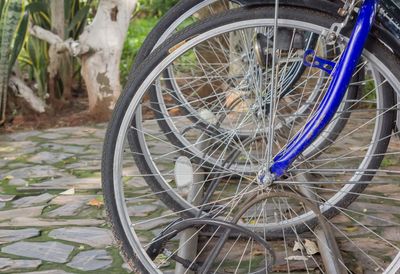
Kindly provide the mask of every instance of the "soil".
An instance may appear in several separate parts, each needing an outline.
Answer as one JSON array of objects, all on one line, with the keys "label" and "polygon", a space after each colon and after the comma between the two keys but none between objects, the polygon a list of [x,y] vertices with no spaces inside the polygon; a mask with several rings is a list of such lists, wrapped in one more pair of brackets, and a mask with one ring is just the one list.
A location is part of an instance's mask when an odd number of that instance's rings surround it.
[{"label": "soil", "polygon": [[79,98],[78,100],[74,100],[70,103],[60,104],[52,109],[48,109],[45,113],[39,114],[31,112],[29,113],[19,114],[9,119],[4,125],[0,126],[0,134],[18,131],[39,130],[51,128],[67,127],[88,125],[92,125],[98,123],[106,122],[110,119],[108,115],[102,115],[102,117],[90,115],[87,109],[88,107],[88,103],[86,98]]}]

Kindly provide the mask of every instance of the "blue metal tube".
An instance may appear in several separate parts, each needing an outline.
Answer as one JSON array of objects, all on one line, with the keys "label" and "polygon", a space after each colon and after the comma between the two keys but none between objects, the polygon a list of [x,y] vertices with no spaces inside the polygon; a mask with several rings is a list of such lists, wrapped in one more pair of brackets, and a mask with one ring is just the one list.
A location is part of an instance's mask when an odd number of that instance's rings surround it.
[{"label": "blue metal tube", "polygon": [[359,12],[357,20],[348,44],[335,68],[333,72],[332,80],[315,114],[307,123],[304,127],[289,143],[284,149],[275,156],[269,171],[276,177],[282,176],[295,159],[317,138],[333,118],[339,107],[343,99],[362,53],[364,47],[373,23],[377,8],[378,0],[364,0]]}]

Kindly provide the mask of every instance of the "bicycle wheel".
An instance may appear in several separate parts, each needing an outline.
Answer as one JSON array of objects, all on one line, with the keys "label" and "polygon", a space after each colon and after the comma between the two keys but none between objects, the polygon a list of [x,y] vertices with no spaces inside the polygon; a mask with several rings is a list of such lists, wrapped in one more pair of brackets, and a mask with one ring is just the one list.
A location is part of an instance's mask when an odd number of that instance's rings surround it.
[{"label": "bicycle wheel", "polygon": [[[192,0],[178,2],[160,21],[145,40],[135,60],[132,70],[133,72],[147,55],[170,36],[183,26],[198,20],[199,14],[204,18],[221,12],[225,10],[236,8],[240,6],[229,1],[221,0],[210,0],[204,1]],[[210,125],[201,116],[196,109],[192,108],[190,103],[186,100],[183,89],[186,89],[175,81],[174,70],[170,66],[163,75],[171,81],[165,81],[171,91],[171,96],[170,100],[166,102],[158,90],[159,87],[155,86],[155,91],[150,93],[152,101],[157,102],[153,107],[157,107],[156,114],[161,117],[169,117],[168,112],[164,106],[173,105],[177,99],[181,114],[187,115],[198,128],[209,129]],[[306,69],[301,62],[291,62],[287,64],[286,75],[282,82],[282,96],[288,93],[296,84]],[[167,134],[169,140],[179,146],[182,144],[175,141],[180,139],[180,133],[174,130],[173,121],[164,119],[160,126]],[[303,37],[303,49],[314,48],[316,43],[317,37]],[[286,41],[281,39],[284,47],[290,46],[290,30],[280,29],[278,37],[288,37]],[[337,136],[334,131],[330,131],[330,135],[325,136],[325,141],[320,143],[317,148],[328,145],[330,140],[334,140]],[[348,117],[343,113],[341,119],[336,119],[337,123],[332,129],[340,131]],[[358,92],[358,86],[352,86],[348,97],[355,96]],[[303,3],[288,3],[291,1],[282,1],[286,4],[302,6],[307,4]],[[238,138],[245,139],[249,133],[245,132],[242,134],[238,134]],[[224,129],[220,128],[213,131],[217,134],[223,134]],[[263,5],[273,5],[275,1],[265,1]],[[318,87],[316,84],[314,92],[318,93]],[[307,154],[313,154],[314,151],[309,150]],[[307,111],[307,108],[302,108],[301,111]],[[326,50],[332,54],[333,50]],[[296,115],[303,115],[299,111]],[[329,7],[335,11],[338,9]],[[251,70],[248,77],[251,78]],[[206,89],[204,84],[202,90]],[[329,57],[333,59],[334,55]],[[253,83],[247,83],[248,86]],[[259,53],[263,50],[259,49]],[[196,151],[191,152],[196,154]],[[177,134],[175,137],[173,133]]]},{"label": "bicycle wheel", "polygon": [[[173,37],[155,52],[138,71],[137,78],[129,84],[117,106],[110,124],[104,149],[103,170],[103,183],[108,213],[112,221],[114,231],[128,259],[132,260],[139,273],[169,271],[175,264],[174,258],[165,254],[161,261],[159,255],[151,259],[146,249],[154,236],[181,216],[187,217],[206,216],[212,219],[230,221],[239,209],[245,194],[257,193],[259,188],[254,182],[254,178],[242,173],[234,173],[229,169],[230,159],[242,159],[250,164],[261,166],[267,140],[265,136],[255,134],[256,138],[247,140],[210,136],[205,130],[187,136],[188,146],[199,146],[200,157],[170,143],[165,133],[159,126],[149,94],[154,85],[162,86],[164,72],[171,63],[180,58],[186,58],[189,68],[193,57],[193,50],[220,39],[226,42],[238,31],[247,35],[265,31],[273,25],[273,8],[259,8],[232,11],[189,28]],[[393,127],[393,110],[395,109],[392,92],[383,89],[387,87],[400,88],[398,77],[398,60],[387,52],[377,41],[371,41],[364,53],[359,69],[366,68],[370,89],[364,89],[362,95],[352,101],[352,108],[341,108],[345,112],[351,112],[351,119],[333,143],[315,156],[299,159],[278,187],[268,191],[277,192],[281,186],[295,191],[297,184],[313,191],[321,200],[319,209],[327,219],[350,245],[345,249],[360,261],[367,262],[382,270],[398,266],[398,246],[386,236],[371,228],[374,224],[364,224],[365,220],[357,217],[383,221],[396,226],[390,216],[382,216],[368,209],[347,208],[357,197],[379,199],[397,203],[399,199],[389,199],[380,192],[379,187],[391,187],[390,179],[398,178],[384,170],[378,170],[384,156],[397,155],[396,151],[386,153]],[[304,239],[303,232],[311,230],[317,222],[315,211],[286,197],[280,199],[276,197],[262,203],[262,215],[258,209],[247,212],[246,216],[240,214],[240,226],[268,237],[276,235],[273,247],[278,249],[287,271],[292,269],[292,264],[284,258],[289,258],[288,245],[293,245],[293,239],[288,240],[289,235]],[[197,183],[204,192],[213,189],[209,198],[198,206],[186,201],[185,195],[174,182],[173,164],[182,153],[186,153],[195,165],[194,174]],[[287,28],[303,28],[318,35],[338,19],[328,15],[307,10],[281,7],[279,11],[280,15],[279,26]],[[265,129],[269,118],[263,110],[258,118],[252,120],[248,98],[265,98],[257,93],[242,98],[235,112],[230,112],[232,123],[232,131],[249,127],[250,121],[254,126],[254,131]],[[281,130],[283,122],[295,112],[285,109],[289,102],[279,102],[282,109],[275,114],[277,134],[274,139],[277,149],[286,143],[306,121],[307,116],[290,126],[288,130]],[[384,242],[379,248],[384,257],[377,254],[364,258],[358,253],[352,254],[353,249],[369,252],[361,240],[351,239],[354,225],[362,223],[361,229],[375,240],[374,250],[383,238]],[[315,85],[314,69],[310,69],[300,90],[293,91],[294,102],[300,106],[308,100],[307,87]],[[159,197],[173,212],[155,208],[149,213],[138,207],[138,203],[148,202]],[[219,153],[227,164],[204,169],[204,155]],[[190,120],[179,116],[172,116],[176,126],[186,127]],[[181,70],[187,81],[198,75],[191,75],[192,70]],[[143,182],[144,178],[157,193],[150,193]],[[329,220],[336,213],[347,219]],[[265,257],[269,250],[265,248],[257,251]],[[245,269],[249,269],[249,255],[242,256],[247,263]],[[249,250],[242,245],[240,250],[254,254],[255,250]],[[262,244],[247,232],[248,239],[253,239],[257,245]],[[127,142],[127,135],[133,136],[135,143]],[[362,192],[368,184],[372,186],[370,192]],[[231,149],[221,154],[220,148],[224,146]],[[177,250],[176,242],[172,242],[170,249]],[[315,257],[317,268],[324,269]],[[230,95],[232,91],[227,89],[220,91]],[[165,97],[170,96],[169,90],[164,90]],[[211,246],[202,242],[204,250]],[[223,44],[222,49],[234,50]],[[207,113],[209,120],[216,118],[212,115]],[[203,233],[202,227],[208,223],[196,228]],[[223,254],[229,255],[232,248]],[[204,145],[210,141],[216,144]],[[135,166],[132,156],[137,160]],[[329,77],[324,82],[329,84]],[[353,268],[350,261],[349,270]],[[227,224],[218,223],[221,227]],[[241,264],[242,259],[235,262]]]}]

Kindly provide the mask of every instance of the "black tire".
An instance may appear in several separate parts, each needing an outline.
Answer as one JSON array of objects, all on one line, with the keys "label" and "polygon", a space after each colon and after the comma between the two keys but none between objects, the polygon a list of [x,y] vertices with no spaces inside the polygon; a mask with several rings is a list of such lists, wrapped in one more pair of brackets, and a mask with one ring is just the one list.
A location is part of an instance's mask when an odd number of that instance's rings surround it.
[{"label": "black tire", "polygon": [[[155,48],[155,44],[156,45],[160,38],[160,34],[163,34],[168,28],[171,25],[186,12],[204,0],[181,0],[175,5],[161,18],[157,24],[147,36],[138,52],[134,62],[132,66],[132,72],[136,69]],[[289,4],[302,7],[308,3],[300,2],[288,0],[290,1],[282,1],[284,6]],[[334,4],[330,9],[330,14],[336,14],[336,12],[341,5],[340,0],[328,0],[331,2],[338,2],[337,9]],[[265,0],[265,5],[269,4],[270,5],[274,5],[274,0],[266,1]],[[320,9],[324,7],[313,7],[307,7],[309,8]]]},{"label": "black tire", "polygon": [[[247,20],[251,18],[264,18],[273,15],[273,10],[264,7],[253,9],[238,9],[219,16],[207,19],[178,33],[169,39],[165,43],[149,56],[141,66],[134,70],[135,80],[128,83],[123,93],[119,99],[108,127],[103,151],[102,172],[102,181],[107,214],[111,222],[113,231],[126,259],[134,267],[136,273],[149,273],[140,258],[139,254],[135,254],[134,250],[129,242],[119,215],[115,197],[113,165],[116,142],[123,118],[136,90],[157,64],[169,54],[168,50],[180,42],[194,35],[225,24]],[[340,19],[324,13],[299,8],[285,7],[281,6],[279,17],[308,22],[329,28],[333,22],[339,21]],[[389,142],[394,123],[394,110],[383,113],[383,121],[380,125],[381,131],[373,158],[370,165],[370,169],[377,169],[380,165]],[[393,74],[400,77],[400,60],[390,52],[376,39],[371,39],[366,46],[367,50],[372,53],[387,66]],[[345,208],[357,198],[357,194],[364,190],[367,184],[355,184],[352,189],[336,206]],[[145,174],[150,174],[151,170],[141,153],[141,148],[138,142],[133,142],[135,157],[139,170]],[[183,210],[182,205],[176,203],[171,196],[161,193],[158,197],[173,210]],[[390,92],[385,92],[383,99],[384,108],[391,108],[394,104],[394,95]],[[148,184],[153,191],[159,191],[160,187],[157,183],[157,179],[144,176]],[[306,224],[302,224],[295,228],[299,232],[308,230],[307,226],[312,227],[317,223],[314,219]],[[332,208],[324,213],[329,219],[336,214],[336,210]],[[370,173],[362,176],[361,181],[369,181],[374,174]],[[184,217],[193,217],[193,211],[187,211]],[[137,137],[133,131],[133,141]]]}]

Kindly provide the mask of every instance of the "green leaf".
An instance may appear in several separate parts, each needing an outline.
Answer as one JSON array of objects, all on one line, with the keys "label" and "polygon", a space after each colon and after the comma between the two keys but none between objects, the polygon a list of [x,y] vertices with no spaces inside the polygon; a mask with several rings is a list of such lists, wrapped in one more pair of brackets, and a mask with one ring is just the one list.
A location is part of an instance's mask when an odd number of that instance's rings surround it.
[{"label": "green leaf", "polygon": [[0,0],[0,18],[2,18],[3,10],[3,9],[5,5],[5,0]]},{"label": "green leaf", "polygon": [[22,55],[18,56],[18,61],[21,63],[31,66],[33,66],[33,64],[30,58],[26,56],[20,56]]},{"label": "green leaf", "polygon": [[14,65],[10,63],[10,53],[15,31],[17,28],[21,17],[22,11],[22,0],[11,0],[3,7],[3,11],[0,24],[0,34],[1,38],[0,49],[0,96],[1,120],[4,121],[5,117],[5,111],[7,96],[7,90],[9,75],[9,67]]},{"label": "green leaf", "polygon": [[27,31],[29,20],[29,15],[26,11],[20,22],[16,34],[16,36],[13,43],[13,49],[12,49],[10,61],[9,66],[9,73],[11,73],[12,68],[15,63],[22,48],[24,43]]},{"label": "green leaf", "polygon": [[38,25],[46,29],[50,29],[51,21],[49,15],[49,7],[46,3],[42,2],[32,2],[31,4],[27,5],[26,9],[30,14],[34,25]]},{"label": "green leaf", "polygon": [[71,16],[72,15],[71,10],[72,0],[64,0],[64,15],[66,20],[68,20]]},{"label": "green leaf", "polygon": [[48,12],[48,8],[46,4],[42,2],[33,2],[26,6],[26,10],[31,13],[38,13],[42,12],[46,13]]},{"label": "green leaf", "polygon": [[85,6],[77,12],[77,13],[71,21],[67,29],[67,33],[68,33],[73,30],[78,26],[85,22],[88,15],[90,8],[89,6]]}]

